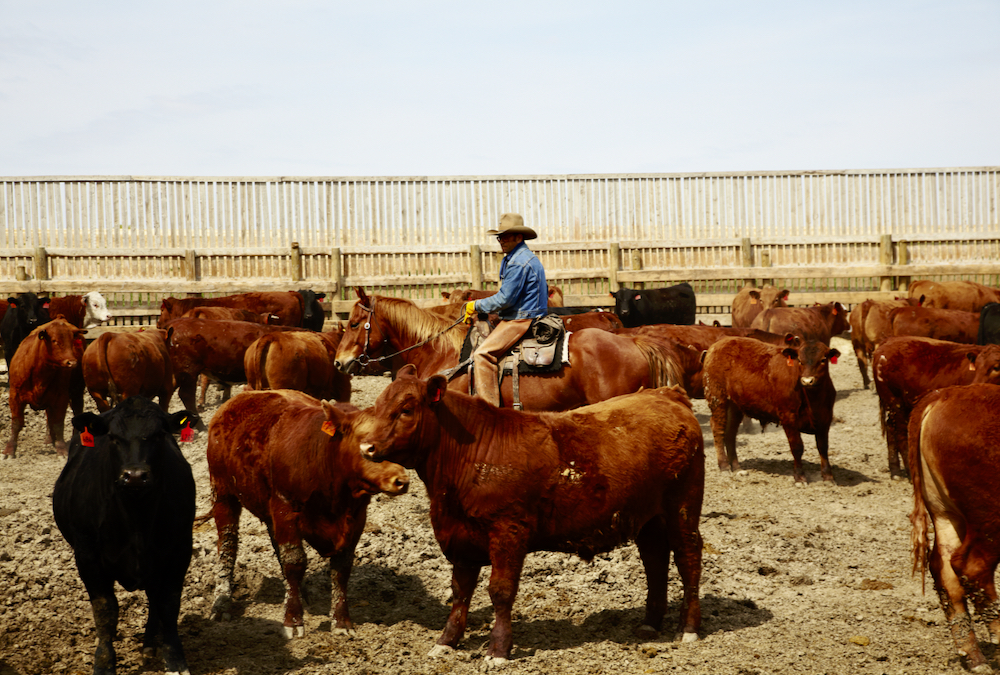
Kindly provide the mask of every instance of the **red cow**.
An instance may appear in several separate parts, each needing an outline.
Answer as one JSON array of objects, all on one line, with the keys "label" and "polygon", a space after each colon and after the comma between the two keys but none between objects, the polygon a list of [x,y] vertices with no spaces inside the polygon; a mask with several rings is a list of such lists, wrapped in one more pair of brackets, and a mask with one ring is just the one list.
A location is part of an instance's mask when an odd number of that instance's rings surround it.
[{"label": "red cow", "polygon": [[175,386],[171,363],[166,344],[166,330],[153,330],[123,333],[103,333],[87,347],[83,355],[82,366],[83,376],[87,389],[95,401],[99,411],[103,412],[134,395],[142,395],[150,398],[157,397],[161,409],[167,412]]},{"label": "red cow", "polygon": [[109,320],[110,316],[105,299],[102,294],[96,291],[92,291],[82,295],[71,295],[49,298],[49,315],[53,318],[61,314],[65,317],[68,322],[77,327],[86,329],[97,326]]},{"label": "red cow", "polygon": [[[969,668],[976,672],[991,672],[979,646],[967,604],[967,597],[974,603],[978,618],[986,623],[992,643],[1000,642],[1000,610],[994,577],[1000,555],[1000,525],[996,505],[996,486],[1000,481],[1000,420],[995,413],[1000,407],[1000,387],[988,383],[937,390],[921,399],[909,422],[909,465],[912,469],[914,507],[911,514],[914,569],[924,573],[929,565],[937,593],[959,655],[967,656]],[[928,537],[928,516],[933,523],[934,540],[932,545]]]},{"label": "red cow", "polygon": [[750,338],[727,337],[714,344],[704,355],[705,396],[711,411],[711,423],[720,470],[740,471],[736,449],[736,435],[743,417],[748,416],[764,424],[776,423],[781,425],[789,442],[794,462],[793,474],[796,482],[805,482],[802,466],[804,448],[801,432],[815,435],[823,480],[833,481],[832,470],[828,460],[829,434],[836,392],[828,370],[829,361],[835,363],[840,352],[818,341],[807,341],[799,346],[776,347]]},{"label": "red cow", "polygon": [[843,305],[837,301],[823,305],[801,308],[776,308],[763,311],[753,320],[750,327],[781,335],[792,333],[798,336],[804,341],[815,341],[829,344],[832,336],[838,336],[849,329],[848,314]]},{"label": "red cow", "polygon": [[414,377],[415,367],[407,365],[364,415],[373,418],[368,437],[362,437],[362,448],[371,459],[395,461],[416,470],[428,489],[431,522],[445,557],[452,563],[452,610],[431,657],[454,649],[462,638],[473,592],[482,566],[493,565],[488,587],[496,618],[486,652],[487,663],[508,660],[512,647],[511,612],[526,554],[541,550],[573,552],[587,559],[634,539],[647,574],[647,606],[641,633],[649,638],[659,629],[666,611],[668,566],[671,549],[683,583],[684,594],[678,625],[684,640],[696,640],[701,616],[699,594],[702,546],[699,525],[704,486],[703,436],[688,399],[675,389],[662,388],[619,397],[564,413],[528,413],[494,407],[481,399],[448,390],[446,380],[438,374],[425,381]]},{"label": "red cow", "polygon": [[[196,410],[195,396],[198,376],[204,373],[211,381],[221,383],[224,389],[223,399],[228,400],[232,384],[247,382],[244,366],[245,352],[251,344],[262,335],[285,330],[303,330],[284,326],[273,326],[241,321],[224,321],[204,319],[181,318],[173,320],[167,328],[167,344],[179,396],[187,410]],[[204,431],[205,425],[199,421],[198,428]],[[202,390],[202,406],[206,396]]]},{"label": "red cow", "polygon": [[243,309],[226,307],[206,306],[191,309],[184,313],[182,317],[192,318],[219,320],[231,320],[246,321],[254,323],[267,324],[271,323],[270,319],[271,315],[267,312],[259,314]]},{"label": "red cow", "polygon": [[865,389],[870,388],[870,379],[868,370],[872,354],[877,345],[889,336],[888,312],[893,308],[905,306],[920,306],[920,299],[897,298],[891,301],[877,301],[869,299],[864,301],[855,307],[849,314],[849,320],[852,346],[855,353]]},{"label": "red cow", "polygon": [[899,456],[905,457],[907,445],[907,426],[911,411],[920,397],[930,391],[946,387],[976,383],[989,383],[1000,384],[1000,345],[983,346],[969,345],[921,337],[896,337],[887,340],[875,350],[872,361],[875,388],[879,398],[880,418],[887,445],[890,475],[906,475],[901,471]]},{"label": "red cow", "polygon": [[978,335],[979,319],[979,312],[968,312],[960,310],[938,309],[919,306],[895,308],[889,312],[887,319],[889,325],[887,335],[896,337],[907,336],[932,338],[968,344],[975,344]]},{"label": "red cow", "polygon": [[926,280],[920,280],[911,283],[908,288],[908,293],[911,298],[924,297],[923,305],[932,308],[958,310],[972,312],[979,312],[988,302],[1000,302],[1000,290],[996,289],[971,281],[956,281],[938,282]]},{"label": "red cow", "polygon": [[352,376],[335,368],[336,352],[342,333],[338,331],[329,333],[309,332],[282,332],[263,335],[249,346],[244,357],[244,365],[247,377],[247,388],[256,390],[275,389],[289,389],[301,391],[319,399],[334,399],[341,402],[350,402]]},{"label": "red cow", "polygon": [[347,404],[332,405],[295,391],[244,392],[221,406],[212,418],[209,433],[207,457],[214,498],[213,513],[218,533],[218,550],[223,572],[212,614],[223,617],[230,609],[242,507],[247,509],[267,525],[286,583],[284,628],[288,637],[305,635],[300,590],[307,564],[303,539],[329,561],[332,586],[331,615],[334,632],[354,632],[345,595],[356,546],[363,531],[371,494],[402,494],[409,483],[405,468],[390,462],[376,463],[363,458],[354,430],[357,409]]},{"label": "red cow", "polygon": [[157,328],[165,328],[167,323],[182,316],[191,309],[202,306],[217,306],[244,309],[257,314],[270,313],[278,318],[271,322],[280,325],[301,327],[303,318],[303,300],[300,293],[292,291],[285,292],[253,292],[213,298],[164,298],[161,303],[161,313],[157,323]]},{"label": "red cow", "polygon": [[615,332],[628,334],[667,338],[681,343],[690,345],[702,351],[706,350],[713,344],[724,337],[732,336],[753,338],[772,345],[785,346],[797,341],[796,336],[789,334],[781,335],[770,333],[756,329],[735,327],[696,325],[689,326],[666,324],[655,324],[641,327],[621,329]]},{"label": "red cow", "polygon": [[600,328],[611,332],[615,332],[619,329],[623,328],[623,324],[618,316],[612,312],[606,311],[590,311],[577,314],[561,315],[560,317],[566,330],[570,332],[581,330],[585,328]]},{"label": "red cow", "polygon": [[790,292],[786,289],[778,289],[771,285],[766,285],[761,288],[745,287],[739,291],[733,301],[731,309],[731,319],[733,327],[750,327],[754,318],[764,310],[781,307],[787,307],[787,300]]},{"label": "red cow", "polygon": [[11,411],[11,433],[3,454],[4,458],[13,458],[16,454],[18,436],[24,425],[24,410],[29,404],[33,410],[45,411],[47,421],[48,443],[52,443],[60,456],[66,456],[67,446],[63,438],[66,411],[71,405],[74,415],[83,413],[83,394],[84,384],[80,362],[84,353],[83,335],[85,331],[60,318],[44,324],[30,332],[20,345],[10,363],[9,372],[9,403]]}]

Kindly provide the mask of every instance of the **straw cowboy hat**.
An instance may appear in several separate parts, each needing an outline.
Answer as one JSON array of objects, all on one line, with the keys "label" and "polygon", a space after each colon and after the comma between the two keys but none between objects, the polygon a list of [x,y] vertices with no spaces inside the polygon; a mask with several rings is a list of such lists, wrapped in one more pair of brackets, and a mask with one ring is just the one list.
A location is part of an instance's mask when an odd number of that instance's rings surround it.
[{"label": "straw cowboy hat", "polygon": [[498,229],[488,230],[487,235],[494,236],[506,233],[517,234],[521,234],[525,240],[538,238],[536,232],[523,224],[523,219],[521,215],[514,213],[506,213],[501,216]]}]

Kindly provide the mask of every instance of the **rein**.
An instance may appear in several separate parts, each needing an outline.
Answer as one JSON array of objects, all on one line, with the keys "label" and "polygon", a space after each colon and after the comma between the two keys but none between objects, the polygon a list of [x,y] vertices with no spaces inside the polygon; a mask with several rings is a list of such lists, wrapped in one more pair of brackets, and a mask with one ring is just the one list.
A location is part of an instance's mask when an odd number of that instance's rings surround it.
[{"label": "rein", "polygon": [[387,360],[411,350],[422,346],[439,337],[464,321],[464,316],[460,316],[456,321],[436,334],[431,336],[423,341],[400,350],[394,353],[372,358],[367,354],[370,342],[371,324],[374,314],[374,301],[371,308],[360,304],[357,306],[369,313],[369,317],[365,324],[365,343],[362,352],[356,359],[362,368],[366,367],[371,363],[379,363]]}]

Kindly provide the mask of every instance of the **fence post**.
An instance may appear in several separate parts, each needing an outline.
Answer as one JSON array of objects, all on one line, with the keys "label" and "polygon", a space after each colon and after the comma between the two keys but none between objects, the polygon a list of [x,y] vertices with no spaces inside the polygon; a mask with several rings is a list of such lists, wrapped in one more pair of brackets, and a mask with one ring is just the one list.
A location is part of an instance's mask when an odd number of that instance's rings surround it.
[{"label": "fence post", "polygon": [[[893,261],[892,240],[891,234],[881,235],[879,250],[879,259],[880,265],[887,266],[891,266]],[[891,291],[893,284],[893,278],[890,276],[882,276],[880,280],[880,291]]]},{"label": "fence post", "polygon": [[[741,239],[741,261],[743,267],[748,268],[753,266],[753,262],[751,242],[750,237],[745,237]],[[752,278],[745,278],[743,281],[743,286],[756,287],[756,279]]]},{"label": "fence post", "polygon": [[292,281],[297,282],[303,279],[302,271],[301,250],[298,242],[294,240],[291,244],[290,265],[290,275]]},{"label": "fence post", "polygon": [[185,263],[184,268],[186,281],[198,281],[196,251],[192,249],[185,250]]},{"label": "fence post", "polygon": [[[641,253],[639,250],[632,251],[631,262],[632,260],[631,269],[637,271],[643,269],[643,265]],[[644,289],[645,285],[644,282],[636,282],[633,288],[640,289]]]},{"label": "fence post", "polygon": [[474,244],[469,246],[469,252],[470,258],[469,262],[470,276],[470,282],[473,289],[480,290],[483,288],[483,276],[481,250],[479,245]]},{"label": "fence post", "polygon": [[331,281],[334,287],[332,292],[339,298],[343,296],[343,267],[341,249],[337,247],[331,248],[331,261],[330,265],[331,271]]},{"label": "fence post", "polygon": [[[904,241],[900,241],[898,244],[898,265],[909,265],[908,242]],[[909,284],[911,280],[910,276],[900,276],[898,279],[898,291],[907,292]]]},{"label": "fence post", "polygon": [[[771,267],[771,260],[770,251],[764,250],[760,252],[760,267],[765,268]],[[773,285],[773,279],[764,278],[760,281],[762,281],[762,286]]]},{"label": "fence post", "polygon": [[35,249],[34,260],[35,279],[40,280],[49,280],[47,252],[44,247],[38,247]]},{"label": "fence post", "polygon": [[15,277],[16,281],[22,282],[28,280],[28,275],[25,266],[20,265],[16,267]]},{"label": "fence post", "polygon": [[609,269],[608,273],[609,287],[610,292],[614,293],[621,289],[618,279],[620,251],[620,244],[616,243],[609,243]]}]

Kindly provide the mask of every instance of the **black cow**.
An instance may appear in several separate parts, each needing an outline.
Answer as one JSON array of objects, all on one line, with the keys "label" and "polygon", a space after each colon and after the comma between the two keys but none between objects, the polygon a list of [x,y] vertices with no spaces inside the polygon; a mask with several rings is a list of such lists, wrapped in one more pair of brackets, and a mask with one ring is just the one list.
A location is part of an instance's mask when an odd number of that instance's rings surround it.
[{"label": "black cow", "polygon": [[611,294],[615,299],[615,312],[621,319],[625,327],[664,323],[682,325],[693,325],[695,321],[696,309],[695,293],[691,285],[686,282],[665,288],[645,290],[640,290],[623,288]]},{"label": "black cow", "polygon": [[77,567],[91,601],[98,641],[94,659],[94,674],[113,674],[117,663],[113,644],[119,614],[114,581],[128,590],[144,589],[148,599],[148,615],[142,649],[146,657],[154,655],[158,637],[162,639],[165,670],[170,673],[188,673],[188,669],[177,629],[183,583],[192,555],[192,530],[195,513],[195,484],[192,471],[172,435],[198,419],[186,410],[169,415],[146,397],[134,396],[100,415],[88,412],[75,416],[72,421],[75,430],[67,462],[53,489],[53,511],[58,528],[74,550]]},{"label": "black cow", "polygon": [[325,293],[317,293],[308,289],[301,289],[297,292],[302,296],[303,302],[303,306],[302,327],[318,332],[322,331],[325,318],[325,314],[320,301],[325,298]]},{"label": "black cow", "polygon": [[1000,303],[988,303],[981,309],[977,339],[976,345],[1000,344]]},{"label": "black cow", "polygon": [[9,366],[19,345],[32,330],[50,321],[48,309],[49,305],[48,299],[39,299],[33,292],[20,293],[16,298],[12,297],[8,298],[9,307],[0,324],[0,337],[3,341],[5,355]]}]

